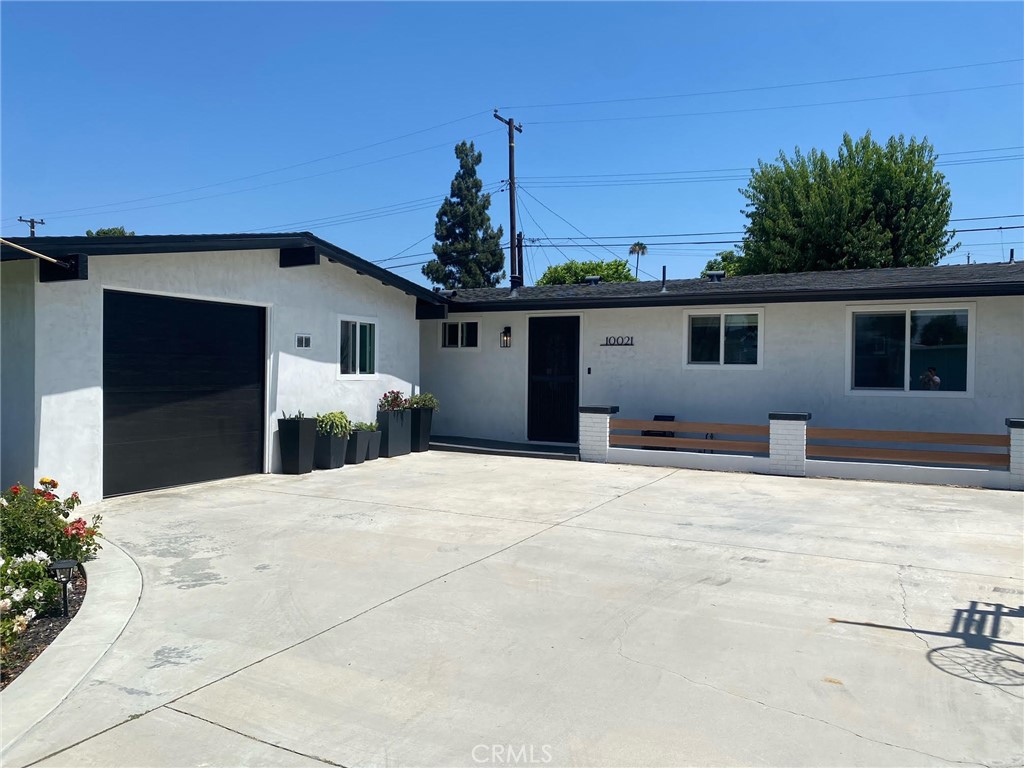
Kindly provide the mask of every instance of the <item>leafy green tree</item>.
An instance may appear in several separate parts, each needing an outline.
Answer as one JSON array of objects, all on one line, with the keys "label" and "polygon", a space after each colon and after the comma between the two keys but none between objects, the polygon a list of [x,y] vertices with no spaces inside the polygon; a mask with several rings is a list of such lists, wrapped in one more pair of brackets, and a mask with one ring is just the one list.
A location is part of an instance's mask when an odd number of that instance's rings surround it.
[{"label": "leafy green tree", "polygon": [[564,285],[581,283],[586,277],[599,276],[603,282],[634,282],[638,279],[629,272],[628,262],[623,259],[603,261],[599,260],[591,261],[582,261],[570,260],[560,264],[549,266],[536,284],[541,285]]},{"label": "leafy green tree", "polygon": [[505,278],[504,255],[501,246],[502,228],[493,231],[488,212],[491,200],[490,194],[481,194],[483,185],[476,172],[476,168],[482,161],[482,153],[476,152],[473,142],[461,142],[454,149],[460,166],[452,182],[450,195],[446,197],[437,213],[433,251],[436,257],[423,267],[422,272],[430,281],[447,289],[462,288],[494,287]]},{"label": "leafy green tree", "polygon": [[99,228],[96,230],[87,230],[86,235],[88,237],[122,237],[135,236],[135,231],[128,231],[122,226],[117,227]]},{"label": "leafy green tree", "polygon": [[715,271],[724,271],[727,276],[732,276],[742,274],[742,255],[730,249],[718,252],[715,257],[709,260],[706,264],[701,274],[702,279],[707,277],[708,272]]},{"label": "leafy green tree", "polygon": [[629,248],[629,255],[636,255],[636,268],[635,275],[638,279],[639,261],[641,256],[646,256],[648,249],[646,245],[641,241],[637,241]]},{"label": "leafy green tree", "polygon": [[943,175],[935,170],[936,154],[927,140],[907,142],[902,135],[890,138],[885,147],[874,142],[869,132],[855,141],[846,133],[835,160],[815,148],[805,155],[797,149],[791,159],[781,152],[776,163],[759,163],[743,193],[749,202],[745,214],[748,219],[739,274],[747,274],[934,265],[960,245],[952,243],[955,234],[947,232],[951,210],[950,189]]}]

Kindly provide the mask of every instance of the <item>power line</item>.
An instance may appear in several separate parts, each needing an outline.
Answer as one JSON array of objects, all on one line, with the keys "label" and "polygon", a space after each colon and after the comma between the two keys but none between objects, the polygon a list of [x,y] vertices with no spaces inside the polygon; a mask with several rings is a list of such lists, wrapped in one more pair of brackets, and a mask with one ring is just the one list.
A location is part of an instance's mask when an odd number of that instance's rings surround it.
[{"label": "power line", "polygon": [[[523,209],[540,231],[546,236],[546,232],[523,201],[519,198],[518,202],[523,208]],[[547,260],[550,267],[552,264],[546,253],[544,254]],[[560,251],[565,258],[568,258],[565,253]],[[545,239],[551,239],[546,237],[545,237]]]},{"label": "power line", "polygon": [[834,84],[948,71],[1022,62],[1022,58],[1000,60],[890,73],[849,77],[798,83],[750,87],[735,89],[712,91],[703,91],[680,94],[556,103],[505,106],[500,109],[534,109],[585,106],[616,103],[629,103],[715,95],[722,95]]},{"label": "power line", "polygon": [[1024,82],[1018,82],[953,89],[948,89],[895,95],[799,104],[743,108],[709,111],[652,115],[632,115],[628,116],[531,121],[529,125],[541,125],[585,123],[662,119],[684,117],[707,116],[771,111],[872,102],[915,97],[977,91],[1022,86]]},{"label": "power line", "polygon": [[[245,188],[231,191],[181,200],[127,208],[87,213],[78,213],[51,217],[56,219],[79,218],[86,216],[104,216],[109,214],[175,205],[234,195],[311,179],[377,164],[444,147],[450,147],[453,143],[450,141],[423,148],[341,168]],[[475,138],[497,132],[493,130],[479,133],[468,138]]]},{"label": "power line", "polygon": [[[438,205],[444,200],[445,196],[433,196],[391,205],[323,217],[316,219],[303,220],[270,226],[262,229],[262,231],[288,231],[291,227],[303,225],[315,228],[323,228],[379,218],[433,208]],[[499,182],[493,182],[484,186],[484,189],[489,191],[500,186]]]},{"label": "power line", "polygon": [[482,115],[487,114],[484,110],[429,127],[340,152],[268,170],[176,191],[104,204],[52,211],[51,214],[69,213],[104,208],[116,205],[122,205],[154,199],[159,199],[252,179],[321,162],[394,142]]},{"label": "power line", "polygon": [[[606,240],[645,239],[656,238],[710,236],[736,234],[745,234],[746,230],[734,230],[730,231],[692,232],[683,233],[639,234],[623,234],[608,236],[583,236],[589,241]],[[1010,225],[1008,226],[988,227],[952,230],[958,233],[982,231],[993,231],[1015,229],[1024,229],[1024,225]],[[968,217],[956,219],[950,219],[950,221],[967,221],[1010,218],[1024,218],[1024,214],[1014,214],[1005,216]],[[532,238],[530,240],[567,240],[572,241],[580,239],[572,236]],[[613,243],[609,245],[632,245],[632,243]],[[652,243],[656,246],[673,244],[673,243]],[[707,241],[711,242],[722,242],[720,241]]]}]

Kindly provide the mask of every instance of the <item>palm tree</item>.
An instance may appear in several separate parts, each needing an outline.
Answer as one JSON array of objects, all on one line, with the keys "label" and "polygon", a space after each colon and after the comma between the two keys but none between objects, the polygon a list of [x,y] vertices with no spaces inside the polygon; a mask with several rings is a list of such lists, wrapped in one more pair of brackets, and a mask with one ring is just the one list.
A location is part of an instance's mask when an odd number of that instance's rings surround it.
[{"label": "palm tree", "polygon": [[636,255],[637,258],[636,263],[636,269],[635,276],[638,277],[639,263],[640,256],[644,256],[647,254],[648,250],[647,246],[641,241],[637,241],[629,248],[629,255]]}]

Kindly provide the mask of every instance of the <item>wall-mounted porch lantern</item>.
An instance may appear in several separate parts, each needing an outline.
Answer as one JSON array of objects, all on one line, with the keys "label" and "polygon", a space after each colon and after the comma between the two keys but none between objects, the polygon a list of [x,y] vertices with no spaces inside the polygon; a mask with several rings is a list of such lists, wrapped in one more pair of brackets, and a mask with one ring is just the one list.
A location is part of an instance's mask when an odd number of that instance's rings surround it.
[{"label": "wall-mounted porch lantern", "polygon": [[500,335],[500,348],[510,348],[512,343],[511,326],[505,326]]}]

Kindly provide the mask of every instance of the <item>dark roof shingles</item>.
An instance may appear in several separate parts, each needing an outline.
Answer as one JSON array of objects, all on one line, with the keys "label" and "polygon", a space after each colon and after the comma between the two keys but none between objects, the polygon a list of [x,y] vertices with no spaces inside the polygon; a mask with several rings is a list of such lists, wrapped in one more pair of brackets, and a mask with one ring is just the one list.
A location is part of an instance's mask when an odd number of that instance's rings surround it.
[{"label": "dark roof shingles", "polygon": [[704,298],[713,303],[716,296],[743,294],[768,295],[774,293],[851,291],[855,292],[875,289],[936,288],[959,286],[988,286],[1008,283],[1024,285],[1024,263],[986,263],[982,264],[929,267],[847,270],[726,277],[719,282],[702,279],[668,280],[665,285],[667,294],[663,294],[661,281],[520,287],[517,296],[512,296],[508,288],[459,289],[451,301],[456,304],[513,304],[523,301],[552,301],[637,299],[663,297],[668,304],[675,298]]}]

